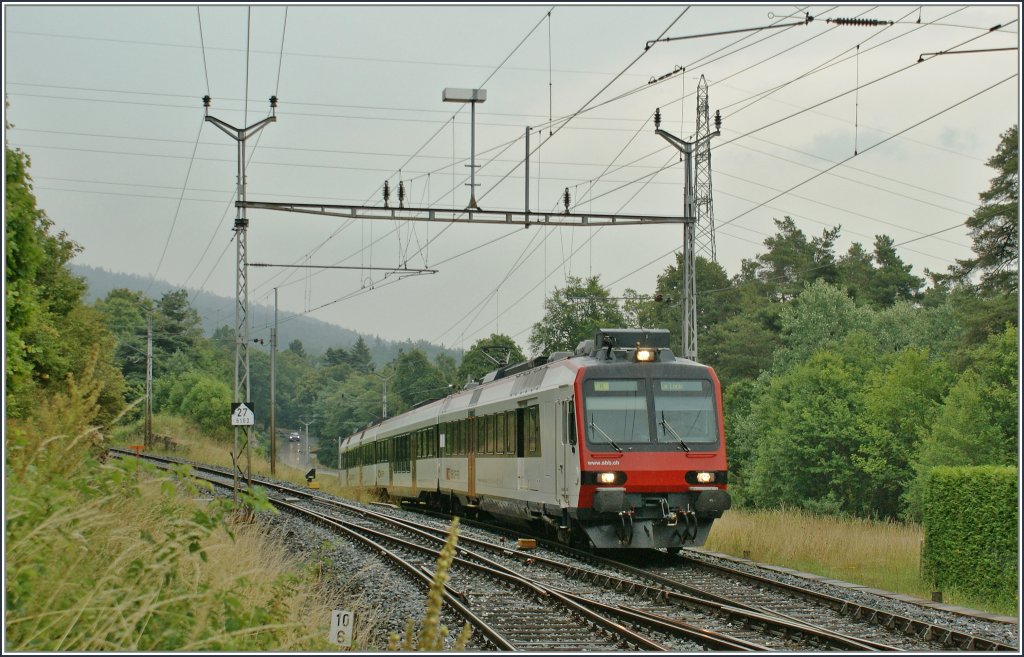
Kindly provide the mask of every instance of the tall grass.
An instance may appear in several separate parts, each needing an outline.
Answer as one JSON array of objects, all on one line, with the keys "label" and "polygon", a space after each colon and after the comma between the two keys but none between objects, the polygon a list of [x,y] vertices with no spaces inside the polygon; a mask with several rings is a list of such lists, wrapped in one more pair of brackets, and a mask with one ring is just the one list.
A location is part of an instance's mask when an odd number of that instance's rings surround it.
[{"label": "tall grass", "polygon": [[[930,599],[933,588],[922,576],[920,564],[921,547],[924,537],[922,528],[917,524],[818,515],[796,509],[754,510],[732,509],[715,523],[705,547],[709,551],[747,557],[755,561],[793,569],[874,588]],[[954,590],[943,592],[944,602],[1016,616],[1016,608],[1009,609],[996,602],[968,598]]]},{"label": "tall grass", "polygon": [[[13,651],[319,651],[335,648],[326,640],[331,608],[339,604],[318,578],[317,564],[298,566],[262,525],[238,521],[229,502],[194,500],[198,485],[158,472],[132,460],[105,460],[103,431],[94,425],[98,386],[85,371],[80,382],[70,381],[65,392],[46,399],[29,419],[6,422],[5,557],[6,592],[5,649]],[[357,607],[356,648],[374,648],[375,612]]]}]

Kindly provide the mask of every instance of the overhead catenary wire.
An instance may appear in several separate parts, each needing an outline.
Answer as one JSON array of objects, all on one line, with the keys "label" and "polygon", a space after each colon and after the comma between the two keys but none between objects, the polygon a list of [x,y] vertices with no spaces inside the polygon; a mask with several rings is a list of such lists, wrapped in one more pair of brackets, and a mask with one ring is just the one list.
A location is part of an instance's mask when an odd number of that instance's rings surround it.
[{"label": "overhead catenary wire", "polygon": [[288,7],[286,4],[284,15],[282,28],[281,43],[278,59],[279,59],[277,77],[275,84],[275,96],[279,95],[281,72],[283,66],[283,62],[285,38],[287,27]]},{"label": "overhead catenary wire", "polygon": [[[874,149],[902,134],[927,122],[993,89],[1017,76],[1014,74],[1003,79],[935,113],[864,149],[863,153]],[[718,225],[723,226],[728,225],[766,204],[823,175],[829,171],[843,164],[856,156],[852,155],[846,158],[779,193],[754,207],[749,209]]]},{"label": "overhead catenary wire", "polygon": [[[955,210],[928,201],[890,190],[858,180],[834,173],[830,173],[829,175],[877,190],[926,204],[932,207],[954,212]],[[973,205],[973,201],[955,198],[941,192],[925,188],[888,177],[883,176],[855,167],[847,167],[853,170],[857,171],[899,184],[904,185],[929,193],[938,195],[968,205]],[[148,198],[175,198],[173,197],[159,197],[150,195],[130,194],[120,194],[109,192],[100,192],[88,190],[69,190],[58,188],[45,187],[41,188],[78,193],[103,194],[111,195],[132,196]],[[777,154],[759,150],[739,143],[742,148],[770,157],[784,161],[795,166],[806,167],[810,166],[783,157]],[[614,184],[622,182],[621,186],[602,193],[598,197],[607,195],[637,182],[643,179],[632,179],[625,181],[605,181]],[[635,164],[652,155],[657,154],[661,150],[657,150],[649,154],[636,159],[629,163],[615,167],[615,172],[627,167],[642,166]],[[766,140],[761,140],[778,147],[785,148],[804,155],[827,161],[825,158]],[[103,181],[79,181],[94,184],[116,185],[125,183],[115,183]],[[38,148],[53,148],[48,146],[20,144],[22,146]],[[176,157],[174,156],[163,156],[155,154],[149,154],[137,153],[141,155],[156,157]],[[611,165],[606,165],[599,178],[605,176]],[[93,152],[117,153],[113,151],[97,151],[93,149],[81,149]],[[643,168],[655,168],[654,173],[664,169],[646,166]],[[185,200],[206,201],[206,199],[187,199]],[[257,137],[257,147],[262,134]],[[274,162],[266,162],[263,164],[274,165]],[[213,193],[221,190],[205,190]],[[254,154],[250,154],[250,165]],[[731,175],[726,171],[721,171],[726,175]],[[45,180],[47,177],[40,177],[39,180]],[[588,181],[579,182],[593,182],[593,178]],[[215,200],[211,200],[208,202],[221,202]],[[202,160],[211,158],[195,158]],[[656,183],[660,184],[675,184],[673,183]],[[225,159],[215,161],[230,161]],[[594,199],[588,197],[588,202]],[[352,199],[339,199],[343,201]],[[589,197],[593,197],[592,191]],[[640,133],[636,132],[633,137]],[[169,187],[175,189],[177,187]]]},{"label": "overhead catenary wire", "polygon": [[[872,145],[865,152],[874,148],[944,113],[953,109],[1010,80],[1016,76],[1008,76],[1008,77],[968,97],[963,99],[952,105],[894,134],[882,141]],[[798,187],[832,169],[841,165],[854,156],[850,157],[837,163],[824,171],[822,171],[768,200],[749,210],[719,225],[721,227],[730,224],[742,216],[790,192]],[[657,258],[610,284],[609,285],[616,283],[633,274],[647,267],[675,251],[675,248],[673,250]],[[514,303],[506,309],[511,310],[516,304]],[[534,288],[529,291],[532,292]]]},{"label": "overhead catenary wire", "polygon": [[156,266],[153,271],[150,277],[149,283],[144,293],[148,293],[151,288],[157,274],[162,266],[175,229],[182,205],[189,178],[195,158],[195,154],[198,148],[200,138],[205,121],[201,121],[192,153],[185,175],[176,207],[166,239]]},{"label": "overhead catenary wire", "polygon": [[197,4],[196,9],[198,22],[200,42],[201,52],[203,65],[204,77],[206,81],[206,91],[207,95],[210,95],[210,87],[208,69],[206,58],[205,45],[205,41],[203,35],[200,7]]},{"label": "overhead catenary wire", "polygon": [[[527,33],[525,37],[519,42],[498,66],[478,87],[482,87],[501,70],[504,65],[526,41],[532,33],[534,33],[544,22],[545,17],[548,17],[550,13],[554,8],[553,6],[546,15],[539,20],[538,24]],[[421,150],[433,140],[443,127],[443,126],[427,140],[427,141],[417,152],[414,156],[407,161],[407,164],[412,161]],[[451,227],[451,223],[449,226],[446,226],[432,238],[427,241],[428,246],[433,240],[442,235],[445,231]],[[452,118],[453,126],[453,150],[454,148],[454,142],[455,136],[454,131],[455,127],[455,114]],[[454,192],[455,185],[453,181],[453,194]],[[404,166],[398,168],[399,172]],[[459,111],[463,108],[461,105]],[[509,145],[514,142],[513,140]],[[458,115],[457,111],[456,115]]]},{"label": "overhead catenary wire", "polygon": [[[403,253],[409,253],[414,250],[414,247],[410,245],[407,240],[409,236],[403,235],[403,239],[401,243],[403,248]],[[596,192],[601,192],[604,185],[605,178],[602,178],[600,182],[594,186],[594,191],[588,194],[588,196],[594,196]],[[593,172],[588,172],[588,176],[587,179],[588,181],[593,179]],[[655,179],[651,181],[654,185],[661,181]],[[506,294],[502,294],[502,300],[504,301]],[[547,180],[545,180],[544,184],[547,185],[549,184]],[[549,119],[551,113],[549,110]],[[570,126],[570,129],[573,129],[573,126]],[[422,169],[425,167],[416,167]],[[403,228],[403,234],[406,232]],[[416,244],[415,246],[420,246],[420,244]],[[586,118],[581,116],[580,119]],[[546,164],[548,158],[546,156]],[[549,168],[549,170],[554,171],[554,170]],[[590,201],[594,200],[591,197]],[[259,158],[262,159],[268,159],[266,158]],[[548,197],[548,194],[544,195]],[[203,27],[208,27],[207,25]],[[427,175],[429,176],[429,171]],[[566,184],[571,184],[570,182]],[[378,230],[374,232],[379,232]],[[513,253],[509,255],[514,255]],[[502,290],[504,293],[504,288]],[[421,152],[421,156],[423,155]]]},{"label": "overhead catenary wire", "polygon": [[[483,83],[478,86],[482,87],[500,70],[511,57],[522,45],[529,37],[543,22],[544,18],[542,17],[540,21],[535,25],[519,43],[491,73]],[[442,131],[446,124],[440,127],[427,141],[424,145],[397,170],[400,171],[417,156],[420,151],[428,145]],[[460,107],[451,118],[453,129],[453,150],[454,148],[454,125],[455,117],[463,108],[461,105]],[[448,227],[444,228],[435,238],[440,236],[446,231]],[[321,244],[314,248],[318,249],[323,246],[326,242],[321,242]],[[335,231],[328,239],[328,240],[335,236],[339,231]],[[393,174],[387,179],[389,180],[395,175]],[[553,6],[549,12],[554,9]]]}]

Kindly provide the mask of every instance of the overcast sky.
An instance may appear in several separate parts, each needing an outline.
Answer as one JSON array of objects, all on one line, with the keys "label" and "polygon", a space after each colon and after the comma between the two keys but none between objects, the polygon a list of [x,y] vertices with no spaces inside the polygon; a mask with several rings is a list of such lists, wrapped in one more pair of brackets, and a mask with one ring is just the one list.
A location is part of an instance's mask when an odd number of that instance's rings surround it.
[{"label": "overcast sky", "polygon": [[[722,135],[712,141],[713,196],[718,262],[733,276],[776,230],[772,220],[790,216],[809,237],[841,224],[837,256],[859,241],[870,251],[876,235],[890,235],[918,277],[971,255],[965,221],[995,173],[984,164],[995,152],[1001,134],[1019,121],[1019,5],[641,5],[386,6],[298,5],[41,6],[4,3],[6,143],[30,153],[37,200],[57,226],[85,248],[75,262],[169,281],[175,285],[234,297],[236,143],[204,118],[201,96],[212,96],[210,114],[238,128],[266,118],[271,94],[280,97],[276,120],[248,142],[248,200],[383,205],[381,186],[389,180],[395,205],[399,180],[404,180],[407,206],[462,209],[469,199],[470,108],[441,102],[444,87],[487,89],[476,115],[477,197],[482,209],[523,210],[525,129],[532,127],[531,149],[547,139],[530,162],[530,209],[557,212],[566,186],[575,212],[682,215],[684,171],[677,152],[654,133],[653,112],[661,107],[662,129],[689,139],[695,130],[697,81],[707,78],[711,113],[722,112]],[[510,335],[526,348],[531,325],[542,317],[544,299],[569,276],[595,275],[619,297],[628,287],[648,294],[683,242],[681,225],[553,229],[355,220],[250,209],[249,262],[256,263],[438,269],[436,274],[402,278],[371,269],[250,268],[250,303],[271,303],[276,286],[283,317],[298,312],[387,339],[421,339],[464,348],[496,331]],[[881,21],[873,26],[839,25],[836,18]],[[267,317],[253,315],[254,333],[265,333]]]}]

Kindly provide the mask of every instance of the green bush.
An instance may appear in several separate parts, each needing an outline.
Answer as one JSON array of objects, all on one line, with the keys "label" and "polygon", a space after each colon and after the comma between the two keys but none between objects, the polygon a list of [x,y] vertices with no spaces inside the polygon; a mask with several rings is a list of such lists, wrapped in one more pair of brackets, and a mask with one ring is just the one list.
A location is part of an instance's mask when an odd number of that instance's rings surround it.
[{"label": "green bush", "polygon": [[1016,467],[985,466],[967,467],[943,467],[932,468],[925,476],[923,491],[925,542],[922,563],[924,573],[938,587],[954,588],[968,594],[995,601],[1014,603],[1018,595],[1017,547],[1018,543],[1018,472]]}]

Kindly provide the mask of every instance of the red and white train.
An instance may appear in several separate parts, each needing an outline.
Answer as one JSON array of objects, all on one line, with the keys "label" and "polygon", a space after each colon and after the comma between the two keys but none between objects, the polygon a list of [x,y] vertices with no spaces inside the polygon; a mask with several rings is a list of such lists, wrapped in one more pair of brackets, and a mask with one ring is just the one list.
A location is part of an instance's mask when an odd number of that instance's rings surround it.
[{"label": "red and white train", "polygon": [[464,515],[485,515],[509,522],[525,523],[564,542],[586,548],[666,548],[670,551],[704,544],[713,521],[730,507],[720,383],[711,367],[673,356],[666,330],[602,329],[572,352],[562,352],[498,370],[463,390],[370,426],[341,441],[342,478],[349,486],[385,489],[390,496]]}]

